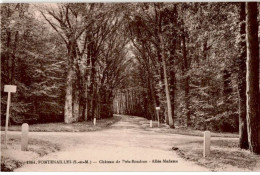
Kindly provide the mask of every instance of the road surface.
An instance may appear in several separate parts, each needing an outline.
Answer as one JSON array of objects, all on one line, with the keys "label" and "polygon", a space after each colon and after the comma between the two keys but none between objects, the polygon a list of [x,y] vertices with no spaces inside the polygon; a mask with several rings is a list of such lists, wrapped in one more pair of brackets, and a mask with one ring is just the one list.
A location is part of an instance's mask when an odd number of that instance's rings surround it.
[{"label": "road surface", "polygon": [[[140,121],[145,125],[149,126],[149,121],[139,117],[132,117],[122,116],[121,120],[113,125],[108,129],[92,132],[63,133],[55,132],[31,132],[30,137],[49,140],[62,145],[61,151],[49,154],[32,162],[38,164],[27,164],[15,170],[24,172],[29,171],[38,171],[42,172],[55,171],[123,171],[210,171],[203,167],[199,166],[192,162],[187,161],[181,158],[171,149],[176,144],[192,140],[198,140],[203,138],[171,134],[158,133],[153,131],[146,131],[139,125]],[[16,132],[10,132],[14,134]]]}]

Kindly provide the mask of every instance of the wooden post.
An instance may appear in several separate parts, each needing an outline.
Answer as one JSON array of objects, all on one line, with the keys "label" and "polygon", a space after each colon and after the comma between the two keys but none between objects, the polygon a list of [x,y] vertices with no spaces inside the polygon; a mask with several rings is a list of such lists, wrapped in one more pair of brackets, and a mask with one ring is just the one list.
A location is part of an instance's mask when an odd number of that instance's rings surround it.
[{"label": "wooden post", "polygon": [[11,95],[12,91],[14,94],[16,91],[16,86],[12,85],[5,85],[4,88],[4,92],[8,92],[7,107],[6,111],[6,115],[5,130],[5,148],[7,148],[7,142],[8,138],[7,136],[8,128],[9,116],[9,112],[11,100]]},{"label": "wooden post", "polygon": [[95,117],[93,122],[95,127],[96,123],[96,118]]},{"label": "wooden post", "polygon": [[210,131],[205,131],[204,134],[204,142],[203,153],[203,157],[206,157],[210,155],[210,140],[211,134],[210,136]]},{"label": "wooden post", "polygon": [[153,122],[154,121],[150,120],[150,125],[151,129],[153,126]]},{"label": "wooden post", "polygon": [[11,94],[9,91],[8,93],[7,106],[6,115],[5,130],[5,148],[7,148],[7,138],[8,140],[7,136],[8,128],[9,114],[10,102],[11,98]]},{"label": "wooden post", "polygon": [[29,125],[27,123],[23,123],[22,126],[21,142],[21,150],[23,151],[27,151],[28,149],[28,139],[29,141],[28,137],[29,129]]}]

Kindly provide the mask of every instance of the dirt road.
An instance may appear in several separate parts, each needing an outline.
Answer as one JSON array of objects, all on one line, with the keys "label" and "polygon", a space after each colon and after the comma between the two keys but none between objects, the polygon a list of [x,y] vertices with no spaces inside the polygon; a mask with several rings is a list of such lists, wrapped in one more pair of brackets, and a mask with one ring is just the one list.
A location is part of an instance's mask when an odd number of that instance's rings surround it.
[{"label": "dirt road", "polygon": [[[173,151],[171,149],[175,144],[185,142],[192,139],[194,140],[203,139],[200,137],[195,137],[171,134],[158,133],[154,131],[147,131],[142,128],[145,126],[149,127],[149,121],[139,117],[132,117],[122,116],[122,119],[110,128],[105,130],[93,132],[72,133],[44,132],[31,132],[29,137],[35,137],[41,139],[45,139],[62,145],[62,150],[58,152],[53,153],[31,162],[36,164],[27,164],[15,171],[101,171],[209,171],[205,168],[197,165],[191,162],[186,161],[181,158]],[[16,132],[12,132],[9,134],[19,134]]]}]

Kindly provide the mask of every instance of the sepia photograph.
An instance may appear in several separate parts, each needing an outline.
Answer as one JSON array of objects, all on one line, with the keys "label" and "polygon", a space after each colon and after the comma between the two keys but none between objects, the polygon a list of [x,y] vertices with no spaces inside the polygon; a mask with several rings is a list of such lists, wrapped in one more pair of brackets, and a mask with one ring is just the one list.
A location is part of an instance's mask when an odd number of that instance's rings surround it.
[{"label": "sepia photograph", "polygon": [[259,62],[260,30],[260,1],[242,2],[187,2],[170,1],[150,2],[62,2],[35,2],[29,3],[10,3],[4,2],[0,4],[1,35],[1,109],[1,172],[260,172],[260,71]]}]

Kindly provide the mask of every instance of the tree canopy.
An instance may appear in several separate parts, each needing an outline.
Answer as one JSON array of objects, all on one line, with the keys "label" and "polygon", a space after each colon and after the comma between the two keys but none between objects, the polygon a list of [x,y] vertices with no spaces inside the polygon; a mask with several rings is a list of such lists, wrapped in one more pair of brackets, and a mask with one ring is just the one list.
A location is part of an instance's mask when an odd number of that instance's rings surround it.
[{"label": "tree canopy", "polygon": [[[69,123],[112,117],[113,113],[136,115],[144,117],[148,119],[157,120],[156,107],[160,107],[159,116],[160,122],[166,122],[171,128],[178,127],[191,127],[195,129],[228,132],[240,132],[240,147],[254,149],[247,139],[255,131],[247,128],[250,124],[259,131],[259,126],[253,125],[252,121],[259,121],[259,117],[251,116],[249,111],[258,111],[252,113],[259,114],[259,100],[247,104],[251,98],[246,99],[246,89],[253,96],[259,96],[259,54],[254,52],[259,44],[259,40],[252,39],[251,35],[258,39],[260,35],[258,30],[259,22],[258,3],[254,3],[255,7],[246,19],[246,11],[252,8],[244,3],[227,2],[207,3],[162,2],[144,3],[72,3],[28,4],[23,3],[1,4],[1,85],[12,84],[17,85],[18,89],[12,100],[11,123],[63,121]],[[2,120],[4,119],[7,95],[3,91],[3,85],[1,91]],[[246,59],[253,62],[257,67],[246,67]],[[248,74],[251,79],[246,80],[246,71],[255,70],[254,74]],[[249,48],[253,42],[253,49]],[[248,89],[245,84],[249,82]]]}]

